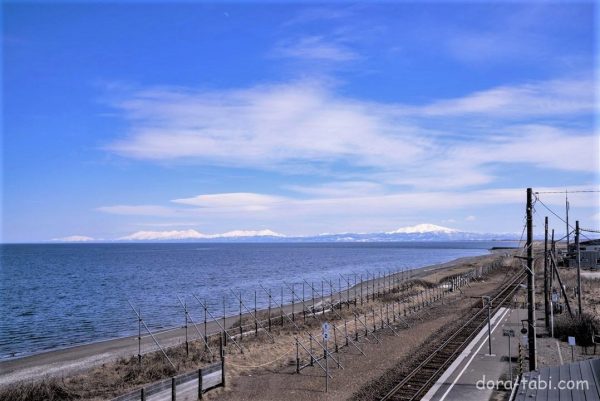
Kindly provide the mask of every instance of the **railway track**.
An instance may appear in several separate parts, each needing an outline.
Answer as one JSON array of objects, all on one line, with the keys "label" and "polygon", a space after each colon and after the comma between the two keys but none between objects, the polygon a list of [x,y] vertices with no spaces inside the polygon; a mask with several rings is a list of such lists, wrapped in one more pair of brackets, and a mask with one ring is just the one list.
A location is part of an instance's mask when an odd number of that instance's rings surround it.
[{"label": "railway track", "polygon": [[[456,330],[436,348],[415,368],[398,377],[390,391],[382,392],[381,401],[408,401],[417,400],[421,398],[467,345],[476,335],[487,322],[487,310],[482,308],[471,316]],[[526,277],[525,273],[520,273],[513,277],[508,283],[504,284],[492,298],[492,313],[494,313],[512,297],[518,286]]]}]

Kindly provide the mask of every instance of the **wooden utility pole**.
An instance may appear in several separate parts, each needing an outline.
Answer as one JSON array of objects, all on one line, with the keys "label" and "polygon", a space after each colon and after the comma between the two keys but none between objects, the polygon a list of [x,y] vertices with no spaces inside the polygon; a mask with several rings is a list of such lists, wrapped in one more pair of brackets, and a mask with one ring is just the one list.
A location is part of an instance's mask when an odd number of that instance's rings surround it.
[{"label": "wooden utility pole", "polygon": [[533,222],[532,189],[527,187],[527,204],[526,208],[527,220],[527,284],[528,306],[528,337],[529,359],[529,370],[532,371],[536,370],[536,353],[535,302],[534,272],[533,247]]},{"label": "wooden utility pole", "polygon": [[[551,236],[551,243],[550,252],[548,256],[548,262],[550,266],[552,258],[555,258],[556,246],[554,238],[554,229],[552,229]],[[550,284],[549,282],[550,292],[552,292],[553,291],[554,277],[555,274],[553,269],[551,267],[550,269],[550,278],[549,276]]]},{"label": "wooden utility pole", "polygon": [[570,239],[570,235],[569,216],[569,206],[568,195],[568,191],[566,191],[565,193],[565,197],[566,217],[566,234],[567,248],[567,252],[569,252]]},{"label": "wooden utility pole", "polygon": [[581,295],[582,289],[581,289],[580,260],[580,235],[579,222],[577,219],[576,223],[575,234],[576,260],[577,272],[577,284],[578,306],[578,317],[581,318],[582,314],[582,308]]},{"label": "wooden utility pole", "polygon": [[545,218],[545,230],[544,253],[544,298],[545,322],[546,328],[549,328],[550,310],[549,298],[548,279],[548,219],[548,215]]}]

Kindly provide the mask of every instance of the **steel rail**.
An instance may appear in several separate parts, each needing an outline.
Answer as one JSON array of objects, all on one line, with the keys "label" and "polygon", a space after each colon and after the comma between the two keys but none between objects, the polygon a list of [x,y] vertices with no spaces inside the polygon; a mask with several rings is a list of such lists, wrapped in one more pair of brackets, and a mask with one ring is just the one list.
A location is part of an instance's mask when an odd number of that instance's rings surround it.
[{"label": "steel rail", "polygon": [[[446,357],[444,356],[445,361],[438,367],[429,367],[433,372],[427,373],[428,378],[422,379],[417,388],[413,385],[408,389],[410,393],[405,397],[401,398],[405,400],[415,400],[426,389],[428,389],[432,381],[437,378],[439,373],[444,370],[455,358],[464,347],[486,323],[485,318],[481,321],[476,321],[476,319],[482,316],[485,310],[481,309],[473,315],[445,341],[438,347],[422,362],[387,393],[380,401],[385,401],[395,398],[408,382],[423,374],[423,372],[433,359],[440,356],[447,347],[468,328],[471,333],[456,346],[452,347],[450,355]],[[503,287],[494,297],[491,301],[496,301],[503,296],[501,302],[497,303],[494,312],[496,312],[517,289],[516,284],[520,284],[525,278],[525,273],[523,272],[516,275],[514,279]],[[469,327],[476,323],[475,327]]]}]

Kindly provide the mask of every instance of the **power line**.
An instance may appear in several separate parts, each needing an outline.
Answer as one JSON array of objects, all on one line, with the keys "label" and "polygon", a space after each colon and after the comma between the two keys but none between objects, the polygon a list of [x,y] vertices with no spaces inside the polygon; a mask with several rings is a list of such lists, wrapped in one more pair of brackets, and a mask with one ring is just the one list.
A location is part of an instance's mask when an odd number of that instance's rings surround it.
[{"label": "power line", "polygon": [[[568,225],[569,228],[576,229],[570,224],[569,224],[560,216],[547,206],[546,207],[545,203],[537,196],[538,192],[536,192],[535,200],[541,204],[543,206],[551,213],[558,218],[563,222]],[[584,234],[580,234],[583,236],[587,239],[589,240],[591,239]],[[594,191],[596,192],[600,192],[600,191]],[[582,231],[581,228],[580,231]]]},{"label": "power line", "polygon": [[562,194],[569,193],[567,194],[578,193],[600,193],[600,190],[581,190],[577,191],[538,191],[533,193],[538,194]]},{"label": "power line", "polygon": [[[575,230],[573,230],[568,233],[570,234],[567,234],[560,238],[555,240],[555,242],[559,242],[566,238],[567,238],[568,235],[573,234]],[[581,232],[581,229],[580,230]]]}]

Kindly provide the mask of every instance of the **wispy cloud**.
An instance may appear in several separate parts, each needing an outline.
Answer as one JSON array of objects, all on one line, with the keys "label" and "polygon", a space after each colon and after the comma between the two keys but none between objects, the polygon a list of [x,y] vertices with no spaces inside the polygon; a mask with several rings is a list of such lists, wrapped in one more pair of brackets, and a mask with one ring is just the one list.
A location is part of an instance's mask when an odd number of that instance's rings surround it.
[{"label": "wispy cloud", "polygon": [[199,225],[199,222],[149,222],[145,223],[135,223],[131,224],[134,226],[147,227],[194,227]]},{"label": "wispy cloud", "polygon": [[174,216],[175,214],[174,210],[168,207],[153,205],[116,205],[112,206],[105,206],[97,208],[96,210],[102,212],[111,214],[122,215],[151,216],[160,216],[164,217],[169,216]]},{"label": "wispy cloud", "polygon": [[315,197],[331,197],[335,198],[342,197],[353,197],[387,193],[385,186],[380,183],[369,181],[342,181],[340,182],[329,182],[318,185],[311,186],[301,185],[288,185],[286,188],[300,194],[306,194]]},{"label": "wispy cloud", "polygon": [[594,109],[594,93],[590,89],[594,84],[592,79],[582,78],[584,79],[574,79],[554,80],[510,86],[501,86],[473,93],[463,97],[438,101],[412,111],[428,116],[462,116],[476,114],[486,115],[495,118],[507,118],[511,119],[536,116],[556,116],[592,113]]},{"label": "wispy cloud", "polygon": [[427,148],[427,139],[413,136],[414,132],[397,123],[394,114],[378,112],[377,105],[336,96],[328,88],[313,82],[302,82],[293,84],[263,86],[234,91],[225,91],[214,93],[161,89],[138,92],[118,105],[126,114],[133,124],[130,137],[110,144],[109,149],[123,155],[136,158],[163,160],[193,158],[206,160],[223,165],[264,167],[306,160],[317,162],[328,162],[334,160],[347,160],[359,165],[409,164]]},{"label": "wispy cloud", "polygon": [[274,205],[281,203],[287,199],[279,196],[251,193],[224,193],[222,194],[214,194],[200,195],[190,198],[176,199],[171,202],[181,204],[195,206],[200,208],[225,209],[227,210],[232,209],[244,211],[260,211],[265,210]]},{"label": "wispy cloud", "polygon": [[[234,194],[227,193],[195,196],[178,202],[172,201],[172,213],[182,216],[202,216],[204,226],[219,227],[223,225],[250,227],[268,227],[291,234],[315,234],[326,230],[334,224],[341,229],[358,231],[373,230],[392,230],[400,222],[411,224],[419,223],[419,216],[427,215],[433,212],[445,214],[449,212],[460,213],[482,207],[510,207],[524,210],[525,194],[524,188],[509,188],[463,191],[417,191],[380,194],[369,194],[363,193],[351,195],[347,193],[334,194],[319,193],[325,185],[318,185],[310,198],[305,198],[308,188],[301,188],[299,196],[292,195],[284,197],[258,193]],[[590,208],[597,207],[597,193],[578,193],[576,202],[578,208]],[[564,194],[541,194],[546,205],[560,211],[564,205]],[[534,189],[541,192],[565,190],[557,187],[539,187]],[[570,187],[570,191],[597,188],[591,185]],[[468,214],[464,221],[468,223],[481,220]],[[519,224],[521,215],[518,214],[512,218]],[[206,198],[211,207],[200,207],[207,204]],[[337,183],[331,183],[332,188]]]},{"label": "wispy cloud", "polygon": [[306,36],[298,39],[282,41],[278,44],[272,54],[279,57],[284,57],[310,61],[344,62],[358,59],[359,55],[346,45],[330,41],[321,36]]},{"label": "wispy cloud", "polygon": [[[598,167],[597,138],[593,132],[578,128],[571,121],[593,114],[593,87],[587,79],[563,79],[492,88],[452,99],[438,100],[420,106],[366,101],[337,95],[334,87],[313,80],[213,92],[167,88],[151,89],[130,93],[117,104],[131,124],[129,135],[109,145],[108,149],[125,157],[162,161],[182,160],[224,166],[287,171],[293,166],[325,166],[336,175],[347,174],[334,166],[340,163],[359,168],[363,171],[357,180],[413,187],[463,187],[487,184],[494,181],[500,165],[525,163],[541,168],[569,171],[596,172]],[[576,160],[565,158],[564,152],[580,155]]]}]

